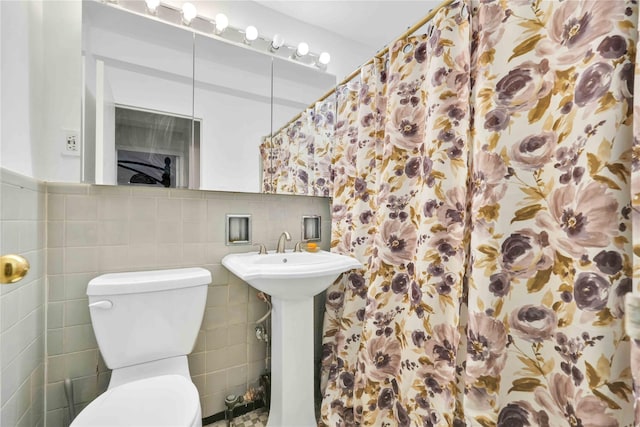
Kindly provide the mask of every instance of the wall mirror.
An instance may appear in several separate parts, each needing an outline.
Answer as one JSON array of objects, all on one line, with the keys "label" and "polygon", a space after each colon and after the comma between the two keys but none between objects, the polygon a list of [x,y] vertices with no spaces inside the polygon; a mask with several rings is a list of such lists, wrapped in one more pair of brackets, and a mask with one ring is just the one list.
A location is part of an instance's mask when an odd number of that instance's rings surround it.
[{"label": "wall mirror", "polygon": [[[211,30],[202,28],[189,29],[182,26],[180,11],[164,8],[156,18],[127,5],[127,10],[111,4],[89,1],[83,2],[82,41],[84,67],[83,132],[84,146],[82,164],[84,182],[111,185],[144,185],[224,191],[258,193],[274,187],[271,163],[274,156],[270,149],[261,153],[265,141],[270,141],[272,131],[284,127],[335,84],[336,77],[312,66],[303,65],[288,57],[281,58],[244,47],[241,41],[220,40],[206,35]],[[314,194],[306,187],[298,185],[292,194]],[[296,155],[309,147],[291,147]],[[304,172],[294,171],[297,178],[304,180]]]},{"label": "wall mirror", "polygon": [[194,117],[201,122],[202,128],[200,152],[202,164],[199,188],[209,190],[258,193],[260,189],[261,170],[259,149],[262,139],[271,133],[271,76],[272,60],[271,56],[212,38],[196,34],[195,41]]},{"label": "wall mirror", "polygon": [[193,62],[194,40],[193,34],[176,27],[96,2],[83,2],[83,51],[85,84],[83,126],[84,130],[83,175],[85,181],[100,184],[123,184],[126,176],[132,184],[155,185],[167,187],[191,187],[198,168],[198,138],[194,138],[193,131],[200,128],[193,125]]}]

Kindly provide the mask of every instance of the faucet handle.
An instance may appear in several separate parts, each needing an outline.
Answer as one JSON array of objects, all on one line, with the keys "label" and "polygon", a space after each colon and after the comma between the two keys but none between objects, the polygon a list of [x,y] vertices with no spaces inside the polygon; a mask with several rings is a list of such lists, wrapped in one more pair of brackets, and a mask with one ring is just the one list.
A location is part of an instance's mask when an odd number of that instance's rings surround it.
[{"label": "faucet handle", "polygon": [[296,252],[302,252],[302,245],[303,243],[304,242],[300,241],[296,243],[293,251]]},{"label": "faucet handle", "polygon": [[255,243],[257,244],[253,244],[253,246],[259,246],[259,253],[260,255],[267,254],[267,250],[264,244],[260,243]]}]

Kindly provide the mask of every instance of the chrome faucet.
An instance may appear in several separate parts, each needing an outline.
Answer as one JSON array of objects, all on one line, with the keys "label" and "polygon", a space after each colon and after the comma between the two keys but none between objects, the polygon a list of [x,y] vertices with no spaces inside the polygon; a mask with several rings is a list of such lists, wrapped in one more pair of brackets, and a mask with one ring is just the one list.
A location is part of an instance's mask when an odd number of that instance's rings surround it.
[{"label": "chrome faucet", "polygon": [[285,240],[290,242],[291,238],[290,234],[286,231],[284,231],[280,236],[277,244],[276,253],[284,253],[285,251]]}]

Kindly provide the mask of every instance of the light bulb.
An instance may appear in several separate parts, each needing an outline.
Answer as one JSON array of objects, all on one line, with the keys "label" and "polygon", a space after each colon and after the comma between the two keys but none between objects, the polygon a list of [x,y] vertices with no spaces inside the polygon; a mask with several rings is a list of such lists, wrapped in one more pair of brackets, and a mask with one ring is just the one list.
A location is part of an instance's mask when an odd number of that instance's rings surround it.
[{"label": "light bulb", "polygon": [[246,27],[245,32],[245,41],[249,43],[257,39],[258,35],[258,31],[256,27],[249,25],[251,26]]},{"label": "light bulb", "polygon": [[308,44],[304,42],[300,42],[297,47],[295,54],[299,57],[307,55],[309,52],[309,46]]},{"label": "light bulb", "polygon": [[284,45],[285,40],[284,39],[281,35],[277,34],[275,34],[273,38],[271,43],[270,50],[273,52],[277,50]]},{"label": "light bulb", "polygon": [[330,62],[331,58],[329,53],[327,52],[322,52],[319,56],[318,61],[321,65],[325,65],[325,66]]},{"label": "light bulb", "polygon": [[196,8],[192,3],[186,2],[185,2],[182,7],[182,19],[184,24],[186,25],[190,25],[192,20],[197,16],[197,12]]},{"label": "light bulb", "polygon": [[227,28],[229,23],[228,18],[225,14],[221,13],[218,13],[215,17],[215,30],[216,34],[220,34]]},{"label": "light bulb", "polygon": [[158,6],[160,5],[160,0],[145,0],[146,5],[147,9],[150,14],[156,14]]}]

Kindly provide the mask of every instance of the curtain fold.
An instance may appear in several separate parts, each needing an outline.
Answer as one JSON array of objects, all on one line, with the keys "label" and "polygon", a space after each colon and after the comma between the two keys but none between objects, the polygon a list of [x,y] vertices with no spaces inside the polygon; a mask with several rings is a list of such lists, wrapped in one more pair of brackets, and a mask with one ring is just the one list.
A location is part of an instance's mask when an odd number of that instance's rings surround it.
[{"label": "curtain fold", "polygon": [[327,292],[323,345],[323,396],[321,426],[375,425],[586,426],[635,425],[630,341],[623,330],[624,294],[638,289],[636,269],[632,221],[638,214],[638,142],[633,137],[633,93],[637,30],[637,5],[632,1],[473,1],[468,6],[458,1],[438,12],[426,32],[391,45],[389,57],[363,68],[359,78],[337,89],[337,114],[332,159],[333,170],[332,251],[357,257],[366,268],[344,274]]},{"label": "curtain fold", "polygon": [[427,34],[396,42],[383,62],[362,68],[360,82],[352,82],[339,90],[334,162],[336,166],[333,207],[332,246],[334,251],[355,256],[366,266],[362,272],[350,272],[328,290],[324,340],[324,369],[327,378],[322,410],[322,422],[326,425],[420,425],[438,420],[454,423],[459,391],[456,383],[457,351],[460,341],[459,318],[465,262],[467,168],[470,110],[469,15],[462,3],[439,12]]}]

